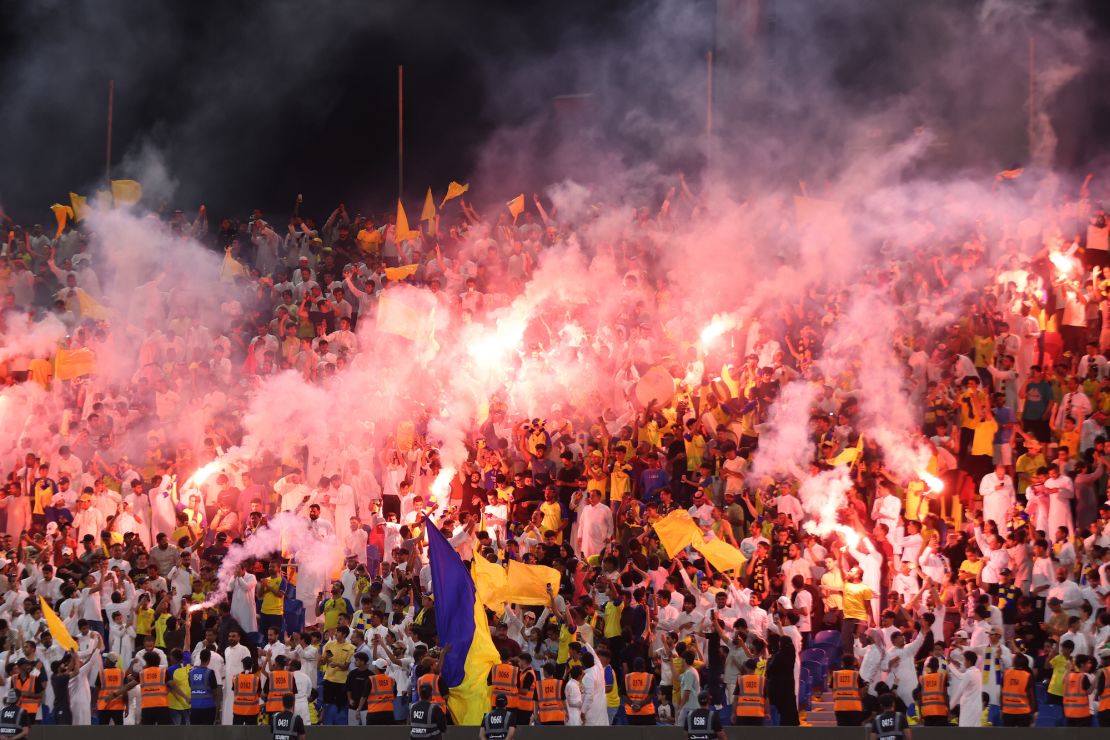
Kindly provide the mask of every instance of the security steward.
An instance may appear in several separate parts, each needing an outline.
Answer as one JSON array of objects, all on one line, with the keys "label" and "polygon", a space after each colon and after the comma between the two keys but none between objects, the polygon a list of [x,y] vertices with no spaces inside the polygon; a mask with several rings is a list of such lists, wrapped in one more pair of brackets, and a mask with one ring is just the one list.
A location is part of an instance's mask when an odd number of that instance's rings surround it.
[{"label": "security steward", "polygon": [[1092,718],[1089,697],[1092,687],[1090,679],[1086,674],[1086,666],[1074,662],[1071,670],[1065,676],[1065,691],[1063,701],[1063,709],[1065,720],[1065,725],[1069,727],[1090,727]]},{"label": "security steward", "polygon": [[221,691],[216,678],[215,672],[209,667],[212,655],[211,651],[207,648],[200,651],[199,656],[200,664],[189,667],[188,678],[191,697],[190,724],[195,725],[215,725],[216,721],[217,707],[221,706]]},{"label": "security steward", "polygon": [[418,701],[409,706],[409,714],[410,738],[414,740],[424,740],[428,738],[439,738],[446,732],[447,722],[446,714],[439,704],[433,702],[433,691],[431,683],[421,683],[418,689]]},{"label": "security steward", "polygon": [[103,666],[99,679],[99,690],[97,694],[97,716],[99,725],[123,724],[127,702],[125,684],[125,672],[118,667],[119,659],[117,655],[108,653],[103,656]]},{"label": "security steward", "polygon": [[499,693],[493,698],[494,708],[487,712],[483,718],[479,733],[479,740],[512,740],[515,735],[515,726],[514,711],[509,708],[510,698],[507,694]]},{"label": "security steward", "polygon": [[261,682],[259,674],[254,672],[254,664],[252,658],[246,657],[242,659],[243,671],[235,676],[232,682],[233,698],[232,710],[233,716],[233,725],[256,725],[261,710],[260,697]]},{"label": "security steward", "polygon": [[1031,727],[1037,706],[1034,680],[1029,665],[1028,657],[1023,654],[1014,655],[1012,668],[1004,672],[1001,690],[1001,706],[1003,727]]},{"label": "security steward", "polygon": [[396,687],[394,679],[387,674],[388,664],[385,659],[379,658],[371,663],[373,672],[370,679],[366,708],[366,725],[391,725],[395,724],[393,711],[396,694]]},{"label": "security steward", "polygon": [[[138,679],[141,695],[140,700],[141,710],[140,725],[168,725],[172,724],[168,701],[168,694],[171,689],[176,690],[177,686],[172,678],[168,678],[166,669],[161,667],[159,654],[151,652],[144,656],[145,667],[139,672]],[[133,680],[128,688],[136,684]]]},{"label": "security steward", "polygon": [[741,666],[742,673],[737,680],[734,710],[732,724],[744,726],[761,726],[768,715],[767,707],[768,703],[765,677],[757,674],[757,662],[751,658]]},{"label": "security steward", "polygon": [[1096,681],[1096,691],[1095,695],[1097,699],[1098,722],[1100,727],[1110,727],[1110,649],[1101,649],[1098,654],[1101,661],[1101,666]]},{"label": "security steward", "polygon": [[519,667],[518,690],[516,697],[517,705],[514,711],[514,718],[517,723],[526,726],[531,724],[531,720],[536,706],[536,684],[538,680],[537,673],[532,667],[532,657],[527,653],[522,653],[517,659]]},{"label": "security steward", "polygon": [[869,735],[871,740],[912,740],[912,733],[907,718],[903,713],[895,711],[895,694],[885,693],[878,698],[881,711],[871,722]]},{"label": "security steward", "polygon": [[18,691],[20,695],[19,703],[21,707],[28,716],[30,723],[33,725],[42,703],[47,681],[44,670],[38,676],[32,673],[36,663],[21,657],[16,663],[16,674],[11,677],[10,686]]},{"label": "security steward", "polygon": [[858,727],[863,723],[864,717],[863,705],[860,679],[854,656],[844,656],[842,668],[833,672],[831,678],[834,701],[834,710],[837,726],[851,726]]},{"label": "security steward", "polygon": [[698,696],[699,707],[687,713],[684,728],[688,736],[688,740],[726,740],[726,736],[717,713],[710,708],[710,694],[703,690]]},{"label": "security steward", "polygon": [[4,704],[0,711],[0,737],[4,740],[21,740],[28,736],[31,723],[31,719],[20,705],[20,692],[15,689],[10,689],[5,696]]},{"label": "security steward", "polygon": [[301,717],[297,716],[293,711],[295,699],[294,694],[282,694],[282,707],[280,711],[272,713],[270,721],[272,736],[273,740],[305,740],[305,728]]},{"label": "security steward", "polygon": [[939,661],[936,657],[929,657],[925,662],[925,672],[921,675],[918,689],[919,695],[918,704],[919,712],[924,726],[948,726],[949,716],[949,708],[947,690],[947,672],[941,671]]},{"label": "security steward", "polygon": [[644,726],[656,724],[656,711],[654,700],[656,686],[654,674],[646,672],[644,658],[636,657],[633,662],[632,670],[624,676],[624,693],[626,698],[624,709],[629,725],[637,725]]},{"label": "security steward", "polygon": [[540,725],[565,725],[567,718],[567,712],[563,682],[555,676],[557,669],[555,663],[546,663],[543,668],[543,678],[537,682],[536,689],[537,702],[536,719]]},{"label": "security steward", "polygon": [[510,662],[507,651],[503,649],[500,652],[501,662],[491,668],[486,681],[492,688],[491,709],[495,706],[494,702],[499,694],[505,694],[508,702],[507,709],[513,709],[517,708],[517,695],[519,691],[519,670],[516,665]]}]

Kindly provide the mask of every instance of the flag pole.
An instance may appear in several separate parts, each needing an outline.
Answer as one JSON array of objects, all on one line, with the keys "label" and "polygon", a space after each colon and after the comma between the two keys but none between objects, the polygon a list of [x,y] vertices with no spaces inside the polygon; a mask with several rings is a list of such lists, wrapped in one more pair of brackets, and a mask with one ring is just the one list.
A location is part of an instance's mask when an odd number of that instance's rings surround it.
[{"label": "flag pole", "polygon": [[404,155],[403,116],[403,65],[398,65],[398,198],[401,198],[403,193],[403,159]]},{"label": "flag pole", "polygon": [[1036,63],[1035,40],[1031,34],[1028,39],[1029,47],[1029,89],[1028,122],[1029,155],[1031,165],[1036,147],[1035,141],[1036,135],[1036,104],[1035,100],[1036,90]]},{"label": "flag pole", "polygon": [[107,123],[106,146],[106,179],[110,184],[111,178],[112,142],[113,118],[114,96],[114,80],[109,80],[108,89]]}]

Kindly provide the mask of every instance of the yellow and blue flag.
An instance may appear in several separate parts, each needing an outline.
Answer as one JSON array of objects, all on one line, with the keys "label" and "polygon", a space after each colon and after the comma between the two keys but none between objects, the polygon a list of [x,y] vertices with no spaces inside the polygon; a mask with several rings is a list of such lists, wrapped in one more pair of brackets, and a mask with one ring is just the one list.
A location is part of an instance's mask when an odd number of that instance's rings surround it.
[{"label": "yellow and blue flag", "polygon": [[435,607],[436,626],[440,645],[449,649],[443,657],[440,672],[448,688],[448,707],[456,725],[479,725],[490,706],[490,691],[487,681],[488,673],[501,659],[493,644],[485,608],[477,593],[470,573],[458,554],[438,529],[428,526],[427,539]]}]

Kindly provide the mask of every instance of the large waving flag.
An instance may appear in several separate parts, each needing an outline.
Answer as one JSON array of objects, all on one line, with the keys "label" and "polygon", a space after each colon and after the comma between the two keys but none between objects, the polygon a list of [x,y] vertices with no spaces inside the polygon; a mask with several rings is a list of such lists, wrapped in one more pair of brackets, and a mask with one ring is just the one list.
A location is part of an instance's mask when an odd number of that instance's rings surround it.
[{"label": "large waving flag", "polygon": [[490,692],[487,682],[489,672],[500,660],[490,634],[484,605],[477,596],[473,579],[458,554],[438,529],[429,526],[427,532],[437,631],[440,645],[451,648],[442,659],[441,674],[448,688],[448,707],[457,725],[479,725],[490,706]]},{"label": "large waving flag", "polygon": [[40,596],[40,604],[48,629],[56,643],[67,650],[78,651],[78,646],[72,635],[71,635],[61,619],[50,606],[43,597]]}]

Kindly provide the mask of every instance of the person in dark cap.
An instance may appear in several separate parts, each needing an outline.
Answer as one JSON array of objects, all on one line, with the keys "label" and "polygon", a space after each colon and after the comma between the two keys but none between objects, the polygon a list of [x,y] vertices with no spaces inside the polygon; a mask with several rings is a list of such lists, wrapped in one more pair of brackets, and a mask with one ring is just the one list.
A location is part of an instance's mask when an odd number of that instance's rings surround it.
[{"label": "person in dark cap", "polygon": [[684,724],[684,728],[688,736],[688,740],[725,740],[725,733],[717,713],[710,708],[710,693],[702,690],[698,695],[698,707],[687,712]]},{"label": "person in dark cap", "polygon": [[419,686],[418,693],[419,700],[411,705],[409,711],[410,739],[415,740],[423,740],[427,738],[440,738],[446,731],[447,723],[444,711],[437,703],[432,702],[432,686],[426,682]]},{"label": "person in dark cap", "polygon": [[509,696],[504,693],[498,693],[495,698],[494,707],[484,716],[479,733],[479,740],[512,740],[515,734],[515,722],[512,710],[508,708],[509,704]]}]

